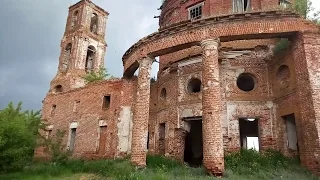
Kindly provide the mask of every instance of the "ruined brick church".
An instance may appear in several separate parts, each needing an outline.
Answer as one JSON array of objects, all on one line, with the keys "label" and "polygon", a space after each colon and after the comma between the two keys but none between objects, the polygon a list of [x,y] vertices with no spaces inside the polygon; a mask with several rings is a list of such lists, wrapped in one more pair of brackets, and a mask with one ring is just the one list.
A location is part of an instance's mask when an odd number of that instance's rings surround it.
[{"label": "ruined brick church", "polygon": [[[59,129],[64,130],[68,133],[64,139],[65,147],[73,153],[73,157],[89,159],[117,158],[129,155],[132,163],[140,168],[146,166],[146,154],[161,154],[196,166],[203,165],[210,174],[221,175],[224,171],[224,155],[228,152],[251,148],[261,151],[272,149],[278,150],[288,156],[299,156],[302,165],[316,173],[320,172],[320,46],[319,27],[295,13],[286,9],[295,1],[285,0],[165,0],[160,8],[159,25],[158,31],[143,38],[130,47],[123,55],[123,78],[112,79],[86,84],[82,76],[91,71],[98,71],[100,67],[104,67],[104,58],[107,46],[105,36],[108,13],[89,0],[82,0],[70,7],[64,35],[61,42],[61,51],[57,73],[51,82],[49,91],[43,102],[42,119],[49,123],[44,132],[49,139]],[[150,81],[151,63],[160,63],[156,81]],[[36,156],[45,156],[45,152],[39,148],[36,152]]]}]

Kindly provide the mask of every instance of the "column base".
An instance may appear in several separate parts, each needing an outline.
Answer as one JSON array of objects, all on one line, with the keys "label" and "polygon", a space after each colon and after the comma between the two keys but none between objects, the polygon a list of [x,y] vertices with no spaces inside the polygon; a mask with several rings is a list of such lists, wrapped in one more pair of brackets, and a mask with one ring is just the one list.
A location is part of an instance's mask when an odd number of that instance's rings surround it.
[{"label": "column base", "polygon": [[215,161],[209,161],[205,162],[204,160],[204,167],[208,173],[209,174],[212,176],[218,177],[222,177],[224,173],[225,169],[224,168],[224,159],[223,157],[221,158],[215,158]]},{"label": "column base", "polygon": [[137,167],[135,168],[142,169],[146,167],[146,153],[142,153],[144,154],[135,155],[131,155],[131,159],[130,160],[133,165]]}]

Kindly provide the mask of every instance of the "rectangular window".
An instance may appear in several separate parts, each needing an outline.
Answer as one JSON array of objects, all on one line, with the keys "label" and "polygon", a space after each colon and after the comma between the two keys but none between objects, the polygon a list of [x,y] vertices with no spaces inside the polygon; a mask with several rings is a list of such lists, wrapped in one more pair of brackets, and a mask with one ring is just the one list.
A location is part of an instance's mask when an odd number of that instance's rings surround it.
[{"label": "rectangular window", "polygon": [[70,140],[69,151],[71,151],[71,153],[74,149],[75,144],[76,132],[76,128],[71,128],[70,131]]},{"label": "rectangular window", "polygon": [[233,0],[233,12],[245,12],[250,10],[251,8],[251,0]]},{"label": "rectangular window", "polygon": [[111,100],[110,94],[109,96],[104,96],[103,99],[103,104],[102,108],[105,109],[109,109]]},{"label": "rectangular window", "polygon": [[51,111],[50,115],[51,113],[51,117],[53,117],[55,115],[56,105],[52,105]]},{"label": "rectangular window", "polygon": [[188,7],[189,15],[189,19],[200,19],[202,16],[202,8],[204,4],[205,3],[200,3],[196,5],[189,8]]}]

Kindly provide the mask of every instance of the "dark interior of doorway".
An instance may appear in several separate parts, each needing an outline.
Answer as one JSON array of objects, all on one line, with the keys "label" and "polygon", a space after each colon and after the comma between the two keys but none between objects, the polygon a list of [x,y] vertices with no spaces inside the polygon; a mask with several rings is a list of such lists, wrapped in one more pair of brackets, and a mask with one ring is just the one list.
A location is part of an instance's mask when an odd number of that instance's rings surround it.
[{"label": "dark interior of doorway", "polygon": [[240,133],[240,137],[241,147],[245,149],[247,149],[246,142],[246,137],[258,137],[259,139],[259,128],[258,119],[250,118],[240,118],[239,121]]},{"label": "dark interior of doorway", "polygon": [[190,131],[187,135],[185,141],[184,160],[190,167],[198,167],[202,165],[203,157],[203,150],[202,131],[202,120],[195,120],[193,121],[189,121],[190,125],[191,126]]}]

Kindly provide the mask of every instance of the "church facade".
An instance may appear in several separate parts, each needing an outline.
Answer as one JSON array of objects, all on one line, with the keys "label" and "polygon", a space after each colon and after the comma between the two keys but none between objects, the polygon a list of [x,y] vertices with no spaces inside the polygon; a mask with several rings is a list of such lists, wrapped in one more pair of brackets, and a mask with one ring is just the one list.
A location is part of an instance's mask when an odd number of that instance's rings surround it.
[{"label": "church facade", "polygon": [[[224,173],[224,154],[229,152],[252,148],[261,151],[272,149],[278,150],[287,156],[299,156],[301,163],[315,173],[319,173],[320,153],[319,139],[320,127],[320,52],[320,38],[318,26],[287,9],[295,2],[284,0],[232,0],[228,1],[212,0],[165,0],[160,8],[159,25],[158,31],[143,38],[129,48],[123,55],[123,77],[86,84],[82,77],[90,71],[97,71],[104,66],[104,58],[107,46],[105,36],[108,12],[88,0],[82,0],[69,8],[65,33],[61,42],[61,51],[57,74],[51,82],[49,91],[43,102],[42,118],[49,124],[44,132],[50,139],[59,128],[67,132],[64,142],[67,149],[72,152],[73,157],[89,159],[119,158],[130,154],[132,164],[143,168],[146,164],[146,154],[161,154],[197,166],[203,164],[209,173],[218,176]],[[160,63],[156,82],[150,80],[151,63]],[[36,152],[37,157],[47,156],[40,147]],[[133,75],[139,69],[138,76]]]}]

